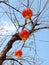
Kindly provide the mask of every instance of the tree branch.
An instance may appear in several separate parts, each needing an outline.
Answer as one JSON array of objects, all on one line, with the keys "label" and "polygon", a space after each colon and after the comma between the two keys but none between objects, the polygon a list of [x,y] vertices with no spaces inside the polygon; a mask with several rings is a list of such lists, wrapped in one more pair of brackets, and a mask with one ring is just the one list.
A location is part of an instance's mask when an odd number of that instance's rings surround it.
[{"label": "tree branch", "polygon": [[18,9],[15,8],[11,5],[5,2],[2,2],[5,4],[18,12],[21,13]]},{"label": "tree branch", "polygon": [[27,0],[27,7],[29,7],[29,0]]},{"label": "tree branch", "polygon": [[21,40],[18,34],[14,34],[16,35],[13,35],[11,39],[7,44],[5,48],[3,50],[0,55],[0,65],[2,65],[2,63],[6,58],[6,53],[12,48],[12,44],[17,40]]},{"label": "tree branch", "polygon": [[17,62],[21,65],[23,64],[17,60],[13,58],[6,57],[5,61],[6,60],[12,60]]},{"label": "tree branch", "polygon": [[49,26],[43,26],[45,27],[40,27],[34,30],[37,31],[43,29],[49,29]]}]

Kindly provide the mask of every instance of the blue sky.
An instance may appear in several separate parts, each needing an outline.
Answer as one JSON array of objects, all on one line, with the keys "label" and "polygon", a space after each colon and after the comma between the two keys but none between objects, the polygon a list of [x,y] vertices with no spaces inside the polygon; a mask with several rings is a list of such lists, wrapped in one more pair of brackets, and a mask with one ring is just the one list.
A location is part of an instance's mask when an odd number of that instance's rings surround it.
[{"label": "blue sky", "polygon": [[[38,54],[44,61],[45,62],[41,65],[49,65],[49,30],[43,30],[38,32],[37,32],[35,36],[37,40],[36,39],[37,49],[38,51],[39,49]],[[37,34],[38,34],[38,35],[37,36]],[[44,41],[43,42],[43,40],[44,40]]]},{"label": "blue sky", "polygon": [[[43,62],[43,64],[40,65],[49,65],[49,29],[46,30],[40,30],[41,31],[35,32],[35,40],[37,40],[35,41],[36,42],[36,46],[37,46],[37,54],[38,54],[38,56],[41,58],[41,60],[43,59],[44,62]],[[10,29],[11,31],[10,32],[7,32],[5,31],[3,32],[3,34],[11,34],[11,33],[14,34],[16,32],[16,30],[13,24],[12,24],[12,22],[9,20],[9,18],[4,14],[3,17],[0,18],[0,25],[3,27],[4,24],[5,29],[8,29],[9,30]],[[39,2],[38,2],[39,0],[38,1],[36,0],[34,1],[34,3],[33,3],[31,8],[33,8],[32,10],[33,10],[33,13],[36,14],[38,10],[38,7],[39,7]],[[41,18],[40,22],[42,20],[48,20],[48,18],[47,17],[44,17],[45,16],[49,14],[49,10],[48,11],[47,10],[45,14],[43,14],[43,16],[44,18]],[[8,41],[11,38],[11,36],[6,39],[6,41],[4,42],[3,46],[0,48],[0,50],[2,50],[4,45],[6,45]],[[46,0],[43,0],[41,1],[42,3],[41,3],[41,9],[40,10],[43,8],[44,4],[42,4],[46,2]],[[19,20],[24,21],[24,18],[22,19],[19,13],[17,13]],[[6,8],[4,4],[0,4],[0,6],[3,6],[5,10],[7,10],[5,9]],[[11,3],[15,3],[14,0],[11,0]],[[2,12],[3,11],[2,8],[0,8],[0,12]],[[12,6],[18,5],[19,6],[18,4],[19,2],[17,2],[18,3]],[[26,0],[24,1],[24,4],[26,4],[26,2],[25,2]],[[23,7],[19,9],[22,10],[23,9]],[[0,17],[2,14],[0,13]],[[25,51],[24,53],[26,52],[27,53],[27,51]],[[32,54],[31,55],[33,54],[33,52],[31,52]],[[5,37],[3,36],[4,39]],[[23,0],[22,0],[23,3]],[[47,6],[48,7],[49,5]],[[17,6],[16,7],[18,8]],[[20,19],[19,16],[20,16]],[[49,24],[49,21],[48,24]],[[33,7],[33,6],[35,6]],[[21,24],[21,22],[20,23]],[[5,26],[5,25],[7,25]],[[3,5],[4,5],[4,6]],[[20,6],[21,7],[21,6]],[[10,28],[11,28],[11,29]]]}]

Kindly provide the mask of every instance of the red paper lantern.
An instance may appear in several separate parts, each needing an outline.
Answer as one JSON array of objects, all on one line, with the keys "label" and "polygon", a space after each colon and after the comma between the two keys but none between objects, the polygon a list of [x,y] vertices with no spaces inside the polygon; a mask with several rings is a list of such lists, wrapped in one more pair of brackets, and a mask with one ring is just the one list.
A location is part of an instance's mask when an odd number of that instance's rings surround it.
[{"label": "red paper lantern", "polygon": [[15,53],[16,57],[19,58],[22,56],[22,51],[20,50],[16,50]]},{"label": "red paper lantern", "polygon": [[22,13],[23,17],[29,19],[27,18],[31,18],[33,14],[31,9],[29,8],[27,8],[23,10]]},{"label": "red paper lantern", "polygon": [[29,36],[30,35],[29,31],[25,30],[22,30],[19,34],[20,38],[25,41]]}]

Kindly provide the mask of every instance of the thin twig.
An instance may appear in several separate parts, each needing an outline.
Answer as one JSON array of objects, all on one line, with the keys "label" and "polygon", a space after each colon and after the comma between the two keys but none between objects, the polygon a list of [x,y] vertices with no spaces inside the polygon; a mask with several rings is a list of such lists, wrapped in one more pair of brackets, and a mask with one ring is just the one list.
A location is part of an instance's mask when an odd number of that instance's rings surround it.
[{"label": "thin twig", "polygon": [[6,60],[12,60],[17,62],[21,65],[23,64],[17,60],[13,58],[6,57],[5,61]]}]

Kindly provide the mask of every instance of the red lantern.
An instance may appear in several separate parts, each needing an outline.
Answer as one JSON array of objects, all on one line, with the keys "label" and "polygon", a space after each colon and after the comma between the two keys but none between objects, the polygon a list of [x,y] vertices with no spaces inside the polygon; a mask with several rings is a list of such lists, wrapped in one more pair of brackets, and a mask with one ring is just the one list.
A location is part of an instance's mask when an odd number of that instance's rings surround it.
[{"label": "red lantern", "polygon": [[15,53],[16,57],[19,58],[22,56],[22,51],[20,50],[16,50]]},{"label": "red lantern", "polygon": [[31,18],[33,14],[31,9],[29,8],[27,8],[23,10],[22,13],[23,17],[29,19],[27,18]]},{"label": "red lantern", "polygon": [[22,30],[19,34],[20,38],[25,41],[29,36],[30,35],[29,31],[25,30]]}]

